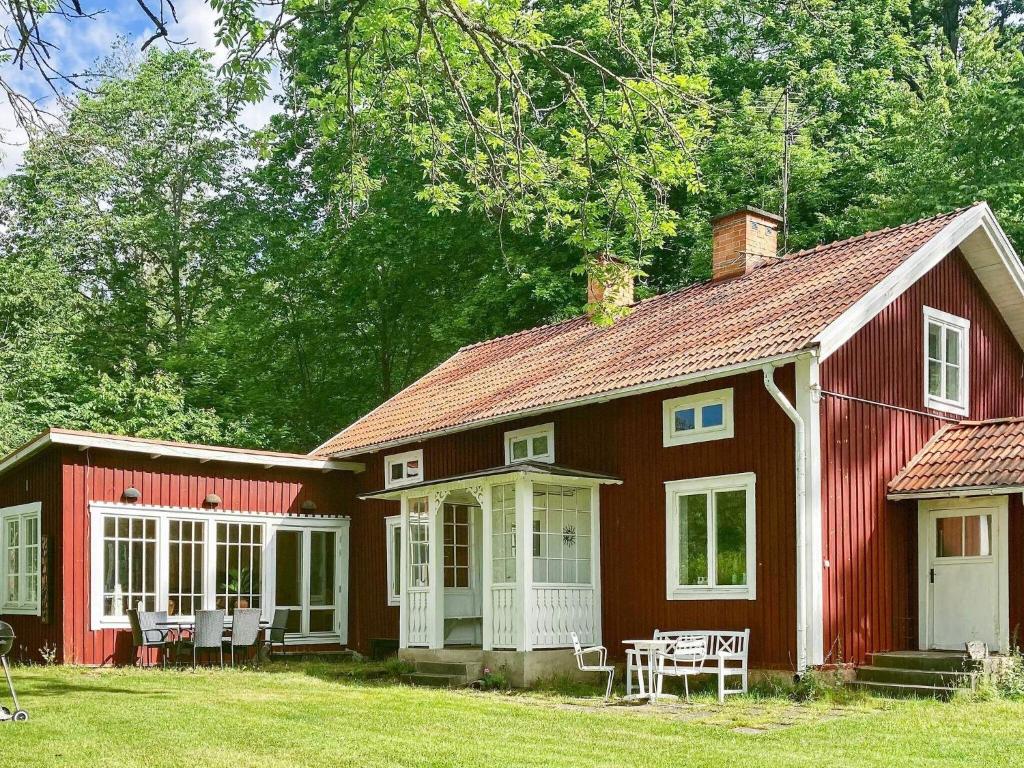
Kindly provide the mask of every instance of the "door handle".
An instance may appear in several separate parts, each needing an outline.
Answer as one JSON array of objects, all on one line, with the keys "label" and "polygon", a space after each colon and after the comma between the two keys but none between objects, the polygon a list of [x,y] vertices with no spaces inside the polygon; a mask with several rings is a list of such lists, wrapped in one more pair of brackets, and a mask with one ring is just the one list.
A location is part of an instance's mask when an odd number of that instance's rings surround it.
[{"label": "door handle", "polygon": [[936,569],[932,568],[929,571],[929,583],[930,583],[934,584],[935,580],[935,570]]}]

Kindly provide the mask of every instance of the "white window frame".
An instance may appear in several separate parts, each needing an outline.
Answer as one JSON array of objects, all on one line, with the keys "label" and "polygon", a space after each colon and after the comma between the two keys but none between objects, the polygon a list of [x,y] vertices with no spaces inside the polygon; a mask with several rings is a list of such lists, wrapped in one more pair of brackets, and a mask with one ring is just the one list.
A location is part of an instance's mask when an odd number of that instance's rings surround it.
[{"label": "white window frame", "polygon": [[[335,575],[335,633],[288,634],[284,642],[306,644],[347,642],[348,618],[348,538],[349,518],[343,517],[288,515],[171,507],[105,502],[90,504],[90,617],[92,631],[129,628],[128,617],[103,616],[103,586],[104,520],[109,516],[151,518],[157,519],[156,607],[165,611],[169,594],[169,533],[171,520],[205,521],[203,607],[210,610],[216,607],[216,531],[218,523],[241,523],[258,524],[263,527],[263,545],[261,561],[261,609],[265,620],[271,620],[276,602],[276,535],[279,530],[301,531],[303,551],[302,598],[308,604],[309,558],[309,543],[313,530],[336,532]],[[304,632],[307,620],[303,618]]]},{"label": "white window frame", "polygon": [[[666,482],[666,595],[668,600],[756,600],[756,473],[739,473],[737,474],[689,479]],[[713,500],[715,492],[742,490],[746,492],[746,551],[747,585],[679,585],[679,546],[678,497],[706,493],[711,500],[708,505],[708,549],[709,579],[713,573],[716,563],[717,533]]]},{"label": "white window frame", "polygon": [[[663,402],[663,446],[667,447],[716,440],[733,438],[734,434],[733,399],[733,388],[727,388],[669,399]],[[705,428],[701,422],[703,406],[722,404],[723,421],[721,425]],[[695,411],[695,429],[682,431],[675,429],[675,411],[691,408]]]},{"label": "white window frame", "polygon": [[[401,515],[385,517],[386,537],[386,561],[387,583],[387,606],[400,606],[401,598],[401,592],[400,563],[395,562],[394,538],[397,534],[399,547],[399,557],[401,557],[402,549],[401,533],[402,529]],[[393,592],[393,586],[396,581],[398,575],[399,592]]]},{"label": "white window frame", "polygon": [[[555,457],[554,423],[550,422],[543,424],[504,432],[505,464],[509,465],[525,461],[532,461],[548,463],[554,463]],[[533,438],[546,435],[548,442],[548,451],[543,454],[533,454]],[[514,443],[525,439],[527,443],[527,456],[519,459],[513,458],[512,447]]]},{"label": "white window frame", "polygon": [[[924,369],[923,376],[923,387],[925,407],[964,416],[968,416],[970,369],[970,320],[926,306],[923,306],[923,347],[922,356]],[[929,390],[929,329],[931,325],[938,325],[945,330],[950,329],[958,332],[960,340],[959,350],[960,360],[960,399],[954,400],[931,394]],[[941,350],[943,356],[941,386],[945,389],[945,340],[943,335]]]},{"label": "white window frame", "polygon": [[[385,457],[384,476],[385,489],[398,488],[424,481],[424,473],[423,450],[419,449],[391,455]],[[418,476],[408,477],[407,464],[411,461],[418,461],[419,471]],[[397,464],[403,464],[403,478],[396,480],[392,479],[391,474],[392,467]]]},{"label": "white window frame", "polygon": [[[41,522],[41,502],[33,502],[0,509],[0,614],[41,616],[42,529]],[[20,600],[13,602],[7,602],[6,582],[7,578],[7,525],[11,519],[18,520],[19,530],[19,586]],[[25,522],[30,519],[35,521],[37,534],[37,567],[34,574],[29,574],[24,567],[26,560],[26,547],[24,535]],[[37,587],[34,595],[26,594],[25,579],[26,575],[34,575]]]}]

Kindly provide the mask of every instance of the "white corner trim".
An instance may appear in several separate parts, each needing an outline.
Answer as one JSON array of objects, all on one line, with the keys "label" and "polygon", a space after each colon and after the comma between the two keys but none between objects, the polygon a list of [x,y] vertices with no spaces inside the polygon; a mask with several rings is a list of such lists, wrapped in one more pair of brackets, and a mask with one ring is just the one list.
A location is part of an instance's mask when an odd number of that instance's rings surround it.
[{"label": "white corner trim", "polygon": [[1021,317],[1013,333],[1024,346],[1024,268],[987,204],[981,203],[965,211],[951,222],[815,337],[813,341],[820,346],[822,361],[828,358],[875,316],[978,230],[983,230],[998,255],[1001,264],[1021,299]]}]

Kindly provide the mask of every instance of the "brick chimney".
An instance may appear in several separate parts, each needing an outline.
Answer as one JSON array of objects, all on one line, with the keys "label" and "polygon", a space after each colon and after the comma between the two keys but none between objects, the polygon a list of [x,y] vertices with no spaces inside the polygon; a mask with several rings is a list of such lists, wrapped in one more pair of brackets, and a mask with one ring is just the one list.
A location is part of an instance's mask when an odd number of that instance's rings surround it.
[{"label": "brick chimney", "polygon": [[713,281],[724,280],[743,275],[767,259],[777,258],[777,233],[782,221],[781,217],[754,207],[746,206],[712,219],[712,261]]},{"label": "brick chimney", "polygon": [[606,255],[596,256],[588,271],[587,300],[589,304],[597,304],[603,301],[607,301],[616,306],[623,307],[631,305],[634,301],[634,278],[630,269],[617,258]]}]

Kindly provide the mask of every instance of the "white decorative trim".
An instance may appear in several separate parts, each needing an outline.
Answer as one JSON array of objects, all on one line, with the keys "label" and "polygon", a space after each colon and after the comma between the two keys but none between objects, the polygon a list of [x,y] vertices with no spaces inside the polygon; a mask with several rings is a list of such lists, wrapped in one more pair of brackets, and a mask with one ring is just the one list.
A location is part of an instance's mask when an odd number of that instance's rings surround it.
[{"label": "white decorative trim", "polygon": [[[756,600],[756,548],[756,475],[752,473],[739,473],[730,475],[696,478],[665,482],[666,496],[666,600]],[[678,584],[679,563],[678,497],[684,495],[706,493],[713,498],[714,493],[728,490],[742,490],[746,492],[746,554],[747,584],[741,586],[723,585],[696,586]],[[716,549],[713,502],[708,504],[708,532],[709,576],[713,569]]]},{"label": "white decorative trim", "polygon": [[[424,472],[423,449],[418,449],[385,456],[384,463],[384,489],[398,488],[424,481]],[[403,465],[403,477],[399,479],[393,479],[391,475],[392,466]],[[418,462],[418,472],[414,475],[410,476],[408,472],[408,463]]]},{"label": "white decorative trim", "polygon": [[324,472],[335,470],[345,470],[358,473],[364,471],[365,465],[359,462],[348,462],[330,458],[322,458],[293,454],[255,451],[251,452],[239,449],[166,442],[116,436],[51,429],[0,460],[0,474],[17,465],[51,445],[62,445],[75,446],[81,449],[93,448],[121,452],[146,454],[152,458],[169,458],[194,459],[202,463],[213,461],[238,464],[263,466],[266,470],[277,467],[320,470]]},{"label": "white decorative trim", "polygon": [[804,425],[806,471],[804,475],[806,490],[805,494],[806,569],[807,655],[809,664],[813,666],[824,664],[824,627],[823,582],[824,577],[821,450],[821,419],[819,366],[817,357],[813,356],[798,361],[795,367],[796,385],[796,409],[803,421]]},{"label": "white decorative trim", "polygon": [[[505,432],[504,437],[505,464],[513,464],[520,461],[533,461],[549,463],[555,463],[555,447],[554,422],[547,423]],[[548,440],[548,452],[541,454],[532,454],[532,438],[546,436]],[[527,440],[527,456],[517,459],[512,457],[512,447],[513,443],[523,439]]]},{"label": "white decorative trim", "polygon": [[[732,387],[669,399],[663,402],[663,446],[668,447],[686,444],[732,438],[734,434],[733,393]],[[721,425],[704,427],[702,420],[702,408],[711,405],[722,405],[723,420]],[[694,409],[695,427],[690,430],[680,431],[675,429],[675,412],[686,409]]]},{"label": "white decorative trim", "polygon": [[820,361],[824,361],[841,347],[859,330],[954,250],[959,247],[991,296],[998,285],[1007,292],[995,302],[1019,343],[1024,347],[1024,267],[988,205],[981,203],[963,212],[816,336],[813,341],[821,347]]},{"label": "white decorative trim", "polygon": [[[926,306],[923,306],[923,397],[924,407],[965,416],[969,414],[970,358],[970,320]],[[959,339],[960,399],[954,401],[929,393],[929,327],[934,324],[944,329],[956,331]],[[942,375],[944,380],[946,362],[942,360]],[[945,356],[945,345],[943,341],[941,352]]]},{"label": "white decorative trim", "polygon": [[[42,546],[43,536],[41,514],[41,502],[31,502],[0,509],[0,615],[20,615],[41,616],[41,575],[43,551]],[[35,573],[36,581],[36,593],[33,599],[11,603],[6,603],[7,575],[7,543],[6,538],[7,522],[12,519],[31,519],[36,521],[37,568]],[[27,575],[23,563],[25,555],[23,545],[18,545],[22,548],[19,557],[20,568],[19,573],[21,580]],[[19,536],[23,536],[22,523],[19,523]]]}]

